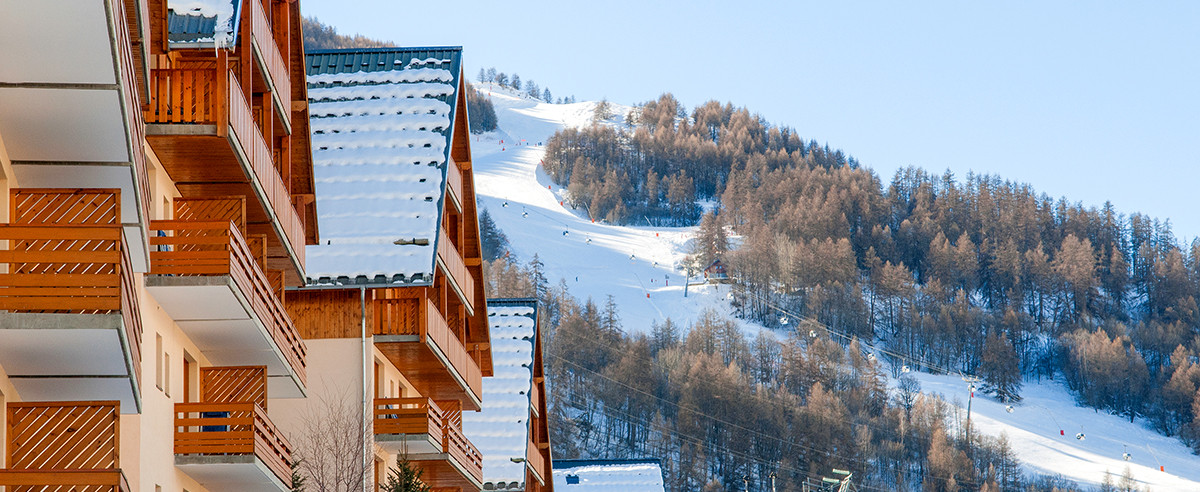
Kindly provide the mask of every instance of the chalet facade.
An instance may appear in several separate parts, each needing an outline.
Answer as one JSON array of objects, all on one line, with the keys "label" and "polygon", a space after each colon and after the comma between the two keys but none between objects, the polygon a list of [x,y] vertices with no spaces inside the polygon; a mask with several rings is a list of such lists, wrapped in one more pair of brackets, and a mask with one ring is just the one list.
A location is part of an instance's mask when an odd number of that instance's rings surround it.
[{"label": "chalet facade", "polygon": [[463,433],[463,414],[482,408],[482,378],[493,375],[493,367],[466,113],[460,48],[379,49],[318,51],[307,54],[308,104],[313,147],[316,205],[323,228],[320,243],[306,247],[306,285],[287,290],[287,308],[307,343],[311,372],[323,376],[309,386],[309,400],[288,403],[282,426],[294,434],[308,432],[310,423],[330,407],[319,402],[340,402],[364,423],[370,435],[358,453],[380,484],[400,454],[423,471],[422,481],[439,491],[479,491],[483,484],[481,452]]},{"label": "chalet facade", "polygon": [[553,488],[544,367],[542,357],[542,343],[536,298],[522,299],[488,299],[488,312],[493,355],[494,375],[483,382],[483,407],[480,412],[463,415],[465,435],[478,446],[483,455],[483,482],[485,490],[497,490],[535,492],[552,492]]},{"label": "chalet facade", "polygon": [[307,350],[284,304],[284,287],[304,285],[304,246],[318,242],[298,4],[293,0],[109,0],[89,2],[10,2],[0,6],[0,48],[20,55],[0,65],[0,331],[0,483],[7,490],[169,491],[285,491],[290,489],[293,447],[274,422],[277,402],[303,398],[308,392]]}]

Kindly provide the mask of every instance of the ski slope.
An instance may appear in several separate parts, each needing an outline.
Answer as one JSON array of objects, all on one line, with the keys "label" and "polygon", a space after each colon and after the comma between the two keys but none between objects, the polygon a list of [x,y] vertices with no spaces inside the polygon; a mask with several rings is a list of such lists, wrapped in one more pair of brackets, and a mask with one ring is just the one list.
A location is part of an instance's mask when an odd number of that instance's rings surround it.
[{"label": "ski slope", "polygon": [[[544,151],[542,145],[557,129],[590,125],[595,103],[545,104],[484,83],[478,89],[490,94],[500,123],[498,131],[472,137],[473,162],[478,200],[510,240],[511,250],[520,262],[527,262],[536,254],[544,264],[547,278],[553,284],[565,279],[573,295],[581,299],[591,298],[600,306],[611,294],[619,306],[624,329],[628,332],[649,332],[652,324],[669,318],[685,327],[710,308],[731,318],[728,286],[701,284],[702,280],[695,277],[684,298],[684,273],[679,269],[695,227],[626,227],[591,222],[583,208],[575,210],[565,204],[565,190],[552,182],[540,166]],[[614,104],[614,121],[620,120],[630,108]],[[754,337],[762,327],[741,321],[748,335]]]},{"label": "ski slope", "polygon": [[[732,319],[728,286],[691,285],[685,299],[682,274],[677,267],[687,253],[694,227],[681,228],[617,226],[591,222],[584,210],[564,206],[564,190],[550,181],[540,166],[547,138],[559,129],[590,125],[595,103],[545,104],[484,83],[477,88],[490,95],[499,119],[499,131],[471,137],[477,197],[509,239],[512,253],[523,263],[538,254],[551,284],[565,279],[573,295],[601,303],[611,294],[619,306],[622,323],[627,332],[649,332],[651,324],[669,318],[685,327],[692,323],[704,309],[712,309]],[[1109,471],[1117,480],[1127,465],[1137,482],[1156,491],[1200,491],[1200,459],[1179,442],[1121,418],[1078,406],[1058,380],[1039,383],[1027,382],[1022,391],[1023,401],[1009,414],[1003,404],[977,393],[972,405],[972,425],[984,434],[997,436],[1004,431],[1027,472],[1058,475],[1088,487],[1098,485]],[[917,374],[924,392],[943,395],[948,402],[965,407],[967,385],[958,377]],[[750,338],[765,328],[752,323],[738,321]],[[607,124],[617,124],[629,108],[614,104],[616,116]],[[1127,462],[1121,457],[1127,449],[1132,458]],[[1074,435],[1082,431],[1086,438],[1078,441]]]},{"label": "ski slope", "polygon": [[[1116,482],[1127,466],[1140,487],[1148,487],[1154,491],[1200,491],[1200,460],[1175,438],[1167,437],[1141,426],[1141,419],[1131,424],[1128,419],[1092,409],[1076,406],[1073,397],[1059,380],[1039,382],[1026,381],[1021,390],[1022,401],[1013,405],[1013,412],[1008,414],[1005,404],[977,391],[971,405],[971,420],[973,428],[986,435],[995,436],[1005,433],[1026,470],[1043,474],[1060,475],[1081,485],[1099,485],[1108,471]],[[940,395],[947,401],[965,411],[969,394],[966,383],[957,376],[938,376],[916,372],[923,393]],[[1130,460],[1125,462],[1122,455],[1130,453]],[[1084,433],[1083,441],[1076,438],[1078,433]]]}]

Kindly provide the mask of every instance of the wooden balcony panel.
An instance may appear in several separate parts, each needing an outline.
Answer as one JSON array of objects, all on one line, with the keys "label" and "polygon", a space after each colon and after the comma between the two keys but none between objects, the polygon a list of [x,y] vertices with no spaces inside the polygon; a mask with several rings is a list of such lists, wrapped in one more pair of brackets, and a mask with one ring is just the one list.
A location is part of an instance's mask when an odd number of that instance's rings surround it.
[{"label": "wooden balcony panel", "polygon": [[425,298],[405,298],[401,299],[378,299],[374,301],[372,313],[373,332],[377,346],[406,376],[421,393],[437,400],[458,400],[469,410],[479,410],[482,381],[482,373],[478,365],[438,311],[432,300]]},{"label": "wooden balcony panel", "polygon": [[539,481],[544,485],[546,480],[550,475],[547,465],[547,461],[541,449],[531,441],[527,442],[526,457],[526,465],[528,469],[532,471]]},{"label": "wooden balcony panel", "polygon": [[444,440],[444,410],[430,399],[422,397],[409,398],[375,398],[374,403],[374,430],[376,443],[384,449],[394,453],[408,453],[413,456],[442,453]]},{"label": "wooden balcony panel", "polygon": [[130,490],[120,470],[119,432],[119,401],[99,402],[31,402],[11,403],[7,405],[7,469],[0,469],[0,486],[7,486],[9,490],[75,490],[124,492]]},{"label": "wooden balcony panel", "polygon": [[121,225],[26,225],[0,224],[0,241],[8,241],[8,250],[0,250],[0,271],[8,272],[0,274],[0,310],[15,314],[22,313],[96,315],[120,314],[126,342],[117,348],[122,352],[120,359],[126,359],[123,353],[128,350],[128,359],[132,364],[132,377],[140,380],[140,345],[143,331],[136,283]]},{"label": "wooden balcony panel", "polygon": [[[159,250],[151,253],[151,274],[169,277],[154,279],[151,290],[170,288],[171,277],[228,276],[252,309],[253,314],[269,334],[276,350],[287,362],[302,384],[306,382],[306,347],[269,278],[260,265],[260,261],[241,234],[236,224],[230,221],[152,221],[151,229],[160,232],[159,236],[151,238],[151,246]],[[171,313],[171,303],[164,302],[165,308],[184,326],[185,315]]]},{"label": "wooden balcony panel", "polygon": [[[462,433],[461,413],[463,406],[458,400],[436,401],[426,398],[395,398],[391,399],[376,399],[376,425],[377,443],[382,435],[394,435],[405,429],[417,432],[427,432],[428,441],[434,445],[432,449],[412,448],[392,451],[406,451],[413,462],[425,471],[422,481],[433,487],[451,486],[477,490],[482,486],[482,454]],[[389,418],[383,419],[384,428],[392,432],[381,434],[379,427],[382,415]],[[403,409],[409,410],[408,414],[397,414]],[[398,426],[402,420],[407,420],[406,425]]]},{"label": "wooden balcony panel", "polygon": [[[174,447],[176,455],[199,455],[228,457],[237,456],[253,456],[263,463],[282,484],[291,484],[290,464],[292,457],[292,446],[275,426],[261,407],[254,403],[177,403],[176,408]],[[203,485],[206,481],[204,468],[215,463],[182,459],[177,456],[176,464],[198,478]],[[222,465],[210,468],[216,473],[221,473]],[[242,463],[230,458],[229,462]]]},{"label": "wooden balcony panel", "polygon": [[447,175],[448,189],[453,200],[454,205],[460,213],[463,209],[463,176],[460,168],[454,159],[447,160]]},{"label": "wooden balcony panel", "polygon": [[452,287],[467,308],[469,314],[474,315],[474,303],[476,292],[475,278],[468,269],[462,256],[459,251],[451,241],[447,232],[444,228],[439,228],[439,237],[437,245],[437,256],[438,264],[442,266],[448,275]]},{"label": "wooden balcony panel", "polygon": [[213,69],[155,69],[150,76],[155,95],[144,115],[148,123],[156,125],[150,135],[151,141],[172,178],[185,196],[226,196],[240,194],[259,197],[259,206],[248,208],[247,222],[269,224],[276,238],[290,258],[295,274],[303,273],[305,230],[290,193],[274,162],[272,151],[255,121],[252,110],[234,73]]},{"label": "wooden balcony panel", "polygon": [[22,490],[26,487],[30,487],[34,490],[85,490],[89,492],[128,492],[132,490],[121,470],[117,469],[105,470],[58,470],[54,469],[42,470],[16,470],[0,469],[0,486],[14,487],[8,490]]},{"label": "wooden balcony panel", "polygon": [[248,1],[251,6],[250,17],[254,53],[268,79],[268,83],[277,109],[276,113],[289,133],[291,129],[291,82],[287,64],[284,59],[278,46],[275,41],[271,25],[261,3],[256,1]]}]

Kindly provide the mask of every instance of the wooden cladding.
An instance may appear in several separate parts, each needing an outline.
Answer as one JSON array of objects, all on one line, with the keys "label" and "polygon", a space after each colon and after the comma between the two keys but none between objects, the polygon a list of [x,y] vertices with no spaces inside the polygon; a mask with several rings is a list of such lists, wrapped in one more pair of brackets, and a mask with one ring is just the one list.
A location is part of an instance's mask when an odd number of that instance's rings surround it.
[{"label": "wooden cladding", "polygon": [[463,257],[452,242],[445,228],[439,228],[439,237],[437,245],[437,255],[438,263],[442,265],[464,305],[474,313],[474,302],[476,295],[476,282],[474,277],[466,267]]},{"label": "wooden cladding", "polygon": [[261,3],[250,0],[250,32],[254,43],[254,47],[260,56],[269,80],[269,87],[278,104],[280,109],[277,113],[285,122],[284,126],[290,128],[291,104],[291,81],[287,65],[273,36],[271,25]]},{"label": "wooden cladding", "polygon": [[441,451],[458,463],[477,481],[482,481],[482,454],[462,433],[461,403],[457,401],[436,401],[418,396],[417,398],[376,398],[374,402],[374,434],[427,434],[442,447]]},{"label": "wooden cladding", "polygon": [[[413,336],[412,341],[394,342],[375,342],[387,344],[401,344],[397,349],[381,349],[403,373],[426,395],[440,398],[456,393],[462,395],[468,390],[478,402],[482,386],[482,373],[473,355],[469,352],[430,299],[419,296],[419,298],[377,299],[371,303],[371,331],[374,336]],[[456,381],[466,382],[466,389]]]},{"label": "wooden cladding", "polygon": [[17,492],[113,492],[129,490],[121,473],[119,462],[120,421],[119,402],[109,402],[69,402],[11,403],[7,405],[7,430],[6,461],[8,468],[0,471],[0,486],[7,486],[7,490]]},{"label": "wooden cladding", "polygon": [[[145,115],[147,123],[164,124],[198,124],[215,125],[216,136],[228,137],[237,155],[246,160],[243,164],[245,170],[257,184],[254,188],[262,193],[263,207],[271,211],[278,230],[282,232],[280,240],[290,245],[289,250],[296,255],[298,264],[304,265],[305,226],[295,208],[289,187],[285,184],[276,164],[273,151],[256,121],[246,95],[233,72],[215,69],[154,69],[151,75],[151,82],[155,88],[154,97]],[[188,165],[200,166],[202,159]]]},{"label": "wooden cladding", "polygon": [[176,454],[225,455],[254,455],[260,460],[285,484],[291,483],[290,465],[292,457],[292,446],[270,420],[262,407],[254,403],[177,403],[175,407],[175,435],[174,446]]},{"label": "wooden cladding", "polygon": [[201,401],[208,403],[255,403],[264,409],[268,408],[267,377],[266,366],[244,366],[242,367],[205,367],[200,369],[201,391]]},{"label": "wooden cladding", "polygon": [[62,189],[18,188],[11,191],[11,216],[10,223],[29,225],[120,225],[120,189]]},{"label": "wooden cladding", "polygon": [[219,71],[215,69],[153,69],[151,73],[150,81],[153,96],[149,108],[144,115],[146,123],[183,124],[209,124],[221,126],[226,120],[229,91],[224,85],[226,79],[218,76]]},{"label": "wooden cladding", "polygon": [[187,276],[228,275],[250,303],[255,314],[270,333],[278,348],[289,362],[301,381],[306,381],[306,348],[275,290],[234,223],[226,221],[222,222],[176,221],[151,221],[151,229],[160,232],[149,241],[156,250],[151,252],[151,274]]},{"label": "wooden cladding", "polygon": [[362,307],[360,303],[360,291],[356,289],[331,289],[329,290],[307,290],[287,292],[287,309],[304,339],[357,338],[362,337]]}]

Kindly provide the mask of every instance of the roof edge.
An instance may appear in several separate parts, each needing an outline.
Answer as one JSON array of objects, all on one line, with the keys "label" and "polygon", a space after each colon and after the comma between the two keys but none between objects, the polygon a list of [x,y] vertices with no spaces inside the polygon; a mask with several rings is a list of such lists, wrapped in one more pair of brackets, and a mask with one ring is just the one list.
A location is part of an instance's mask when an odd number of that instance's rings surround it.
[{"label": "roof edge", "polygon": [[347,53],[376,53],[399,52],[431,51],[433,50],[462,51],[463,46],[424,46],[414,47],[406,46],[404,47],[386,47],[364,48],[314,49],[316,50],[305,50],[305,55],[310,55]]}]

